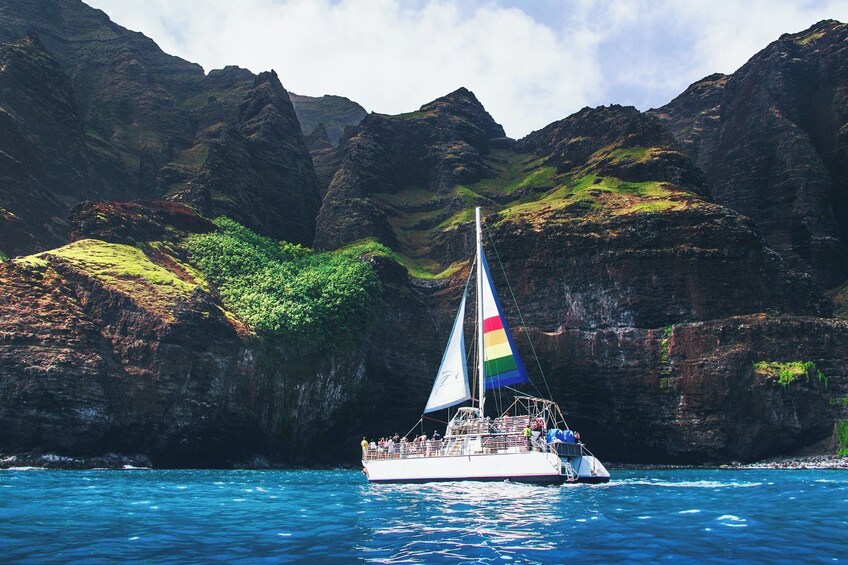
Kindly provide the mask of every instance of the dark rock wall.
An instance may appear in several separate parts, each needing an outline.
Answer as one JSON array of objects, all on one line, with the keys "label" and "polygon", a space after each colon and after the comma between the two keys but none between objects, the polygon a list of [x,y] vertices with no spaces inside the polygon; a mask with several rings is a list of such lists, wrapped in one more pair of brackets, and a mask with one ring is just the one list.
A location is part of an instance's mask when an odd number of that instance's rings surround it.
[{"label": "dark rock wall", "polygon": [[[376,321],[353,347],[312,357],[291,349],[282,340],[254,334],[225,310],[214,288],[148,295],[151,289],[63,258],[61,250],[0,265],[0,451],[54,451],[71,455],[144,454],[158,466],[352,462],[358,454],[358,438],[408,432],[426,399],[466,276],[474,229],[460,214],[478,204],[485,208],[490,262],[511,320],[517,319],[496,256],[501,260],[527,325],[516,340],[541,392],[546,393],[525,336],[532,336],[550,391],[599,456],[606,460],[691,462],[743,460],[792,451],[830,437],[835,419],[846,418],[848,326],[833,317],[818,285],[832,286],[848,276],[845,269],[844,25],[829,21],[774,43],[731,77],[709,76],[651,117],[621,106],[586,109],[517,141],[509,140],[473,94],[464,88],[398,117],[370,114],[335,140],[326,126],[304,137],[289,95],[273,71],[256,75],[234,66],[211,72],[161,52],[151,40],[113,24],[103,13],[71,0],[0,4],[0,250],[15,255],[57,245],[70,237],[139,246],[149,260],[186,282],[192,281],[180,243],[186,235],[214,229],[208,219],[174,201],[187,202],[208,217],[223,213],[271,237],[334,249],[370,237],[434,270],[455,265],[449,277],[415,278],[392,259],[369,255],[384,288]],[[757,361],[813,361],[826,376],[783,385],[753,371]],[[153,199],[170,201],[83,204],[79,201]],[[601,180],[575,197],[579,178]],[[533,173],[549,179],[530,184]]]},{"label": "dark rock wall", "polygon": [[396,116],[368,115],[344,143],[342,163],[331,181],[318,216],[315,244],[317,248],[332,249],[366,237],[375,237],[395,248],[400,246],[385,213],[373,199],[373,195],[418,188],[433,193],[433,198],[459,184],[472,183],[494,174],[481,158],[491,149],[491,140],[505,137],[503,128],[495,122],[471,92],[463,88],[421,107],[417,112]]},{"label": "dark rock wall", "polygon": [[324,128],[330,143],[334,146],[338,144],[346,127],[358,125],[367,114],[366,110],[359,104],[345,97],[330,95],[315,97],[306,96],[290,93],[290,97],[302,129],[304,135],[308,135],[314,132],[319,126]]},{"label": "dark rock wall", "polygon": [[834,21],[824,21],[801,33],[785,35],[764,49],[731,76],[708,76],[664,107],[651,111],[666,122],[704,172],[712,198],[754,219],[772,248],[779,252],[795,270],[811,273],[826,288],[837,286],[848,277],[848,252],[846,246],[848,211],[845,125],[848,121],[848,71],[845,63],[848,46],[848,26]]},{"label": "dark rock wall", "polygon": [[[24,120],[26,141],[11,139],[7,144],[19,148],[29,142],[41,154],[33,165],[10,162],[2,173],[8,182],[0,194],[0,207],[8,212],[0,217],[0,234],[10,234],[4,253],[12,255],[49,247],[65,241],[67,209],[80,201],[172,198],[195,203],[209,216],[228,214],[263,234],[311,245],[320,197],[312,162],[289,97],[274,72],[256,75],[233,66],[204,75],[202,67],[163,53],[151,39],[113,24],[104,13],[75,0],[23,1],[0,4],[0,42],[8,42],[1,55],[13,64],[1,74],[0,107],[7,110],[2,126],[10,137]],[[20,40],[29,33],[25,46]]]}]

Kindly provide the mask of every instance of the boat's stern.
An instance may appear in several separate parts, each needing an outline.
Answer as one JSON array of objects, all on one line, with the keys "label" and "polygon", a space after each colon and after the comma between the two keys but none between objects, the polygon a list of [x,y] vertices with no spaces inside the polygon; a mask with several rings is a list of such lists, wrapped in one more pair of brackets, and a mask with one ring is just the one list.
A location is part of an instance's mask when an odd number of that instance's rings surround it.
[{"label": "boat's stern", "polygon": [[571,459],[570,464],[574,471],[577,477],[575,482],[593,484],[610,482],[610,473],[600,461],[592,455],[583,454],[582,456]]}]

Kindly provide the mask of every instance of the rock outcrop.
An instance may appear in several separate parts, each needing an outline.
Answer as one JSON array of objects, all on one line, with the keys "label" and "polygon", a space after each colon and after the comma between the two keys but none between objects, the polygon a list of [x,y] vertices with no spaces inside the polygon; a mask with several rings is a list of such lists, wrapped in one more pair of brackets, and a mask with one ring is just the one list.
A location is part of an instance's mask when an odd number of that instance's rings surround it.
[{"label": "rock outcrop", "polygon": [[[842,276],[841,131],[842,25],[825,21],[804,34],[784,37],[731,77],[710,76],[653,116],[622,106],[587,108],[517,141],[509,139],[472,93],[463,88],[405,115],[370,114],[334,141],[326,124],[303,134],[288,94],[273,71],[256,75],[234,66],[210,72],[161,52],[151,40],[115,25],[102,13],[73,0],[23,1],[0,10],[0,253],[15,255],[51,249],[0,263],[0,449],[30,460],[47,451],[77,458],[150,461],[155,466],[265,465],[354,462],[360,438],[408,431],[424,403],[468,273],[473,244],[473,207],[484,208],[485,247],[510,320],[524,320],[515,339],[540,391],[564,405],[569,422],[604,460],[687,463],[750,460],[831,442],[835,421],[848,418],[848,322],[831,317],[832,304],[820,290]],[[189,253],[190,242],[220,228],[209,219],[221,213],[275,238],[336,250],[367,239],[379,241],[348,250],[371,266],[382,288],[372,323],[356,327],[355,339],[326,351],[299,349],[291,335],[252,328]],[[242,291],[288,277],[265,270]],[[263,240],[268,249],[309,252]],[[770,367],[795,367],[786,377]],[[508,403],[505,392],[487,406]]]},{"label": "rock outcrop", "polygon": [[[52,452],[75,457],[98,456],[108,452],[138,455],[158,466],[209,466],[248,465],[260,461],[289,464],[341,461],[350,456],[329,443],[339,429],[362,428],[362,407],[370,405],[363,393],[382,389],[381,383],[367,380],[362,346],[331,355],[299,355],[282,341],[254,335],[228,312],[200,274],[187,263],[181,242],[186,235],[215,229],[208,221],[178,203],[85,204],[76,209],[72,218],[75,242],[58,249],[0,264],[0,284],[4,290],[0,303],[0,452]],[[392,299],[390,281],[387,276],[387,311],[399,311],[402,304]],[[414,302],[405,299],[407,310],[400,318],[414,314]]]},{"label": "rock outcrop", "polygon": [[323,125],[319,124],[305,139],[307,147],[312,157],[313,164],[318,181],[319,189],[323,198],[327,191],[329,185],[342,163],[343,147],[333,145],[328,136],[327,131]]},{"label": "rock outcrop", "polygon": [[342,164],[332,180],[318,216],[315,246],[321,248],[333,248],[367,237],[374,236],[394,247],[403,246],[411,253],[416,252],[392,224],[398,215],[391,210],[393,202],[411,192],[421,191],[415,198],[430,210],[443,208],[445,198],[456,202],[440,214],[449,214],[464,202],[455,199],[452,192],[457,185],[471,184],[495,176],[495,172],[483,159],[504,136],[503,128],[496,123],[470,91],[463,88],[423,106],[416,112],[394,116],[369,114],[345,143]]},{"label": "rock outcrop", "polygon": [[[488,144],[471,135],[480,149],[449,161],[457,170],[477,172],[463,179],[440,176],[445,160],[424,160],[433,150],[416,140],[430,140],[443,132],[420,113],[393,117],[369,116],[354,133],[322,207],[321,217],[336,218],[342,212],[358,219],[348,232],[345,223],[319,221],[317,241],[338,246],[371,236],[407,255],[412,270],[460,269],[434,285],[428,301],[449,310],[463,281],[474,242],[468,209],[475,204],[486,208],[487,252],[501,261],[504,271],[494,267],[496,282],[503,288],[502,272],[510,280],[554,397],[564,402],[574,426],[591,431],[592,444],[612,460],[696,462],[754,458],[791,450],[831,437],[835,420],[844,412],[836,400],[846,388],[846,323],[830,318],[830,305],[809,276],[794,271],[766,245],[753,221],[707,199],[708,186],[699,170],[660,121],[630,108],[615,106],[584,110],[515,142],[497,139],[498,130],[490,130]],[[826,382],[813,379],[786,386],[753,371],[755,361],[813,361],[827,376]],[[394,175],[416,158],[419,179],[431,179],[412,187]],[[397,146],[411,149],[401,157],[385,158]],[[517,339],[523,355],[532,360],[526,339]],[[449,115],[451,107],[442,103],[439,110]],[[520,314],[507,304],[513,320]]]},{"label": "rock outcrop", "polygon": [[304,135],[312,134],[319,126],[323,126],[329,141],[334,146],[338,144],[346,127],[358,125],[367,114],[366,110],[359,104],[345,97],[332,95],[313,97],[289,93],[296,114],[300,123]]},{"label": "rock outcrop", "polygon": [[4,146],[4,186],[0,192],[0,250],[10,256],[52,246],[67,240],[65,218],[70,207],[84,200],[174,199],[192,202],[209,215],[229,215],[264,234],[311,245],[320,196],[312,162],[287,93],[273,72],[256,75],[233,66],[205,75],[200,66],[163,53],[152,40],[114,24],[105,14],[76,0],[22,1],[0,6],[0,55],[4,62],[0,76],[0,141]]},{"label": "rock outcrop", "polygon": [[675,100],[652,112],[666,123],[704,172],[713,199],[754,219],[770,246],[782,255],[792,269],[809,273],[825,288],[837,287],[848,278],[848,191],[848,138],[845,133],[848,122],[848,69],[848,25],[831,20],[820,22],[804,32],[781,36],[730,76],[714,75],[695,83]]}]

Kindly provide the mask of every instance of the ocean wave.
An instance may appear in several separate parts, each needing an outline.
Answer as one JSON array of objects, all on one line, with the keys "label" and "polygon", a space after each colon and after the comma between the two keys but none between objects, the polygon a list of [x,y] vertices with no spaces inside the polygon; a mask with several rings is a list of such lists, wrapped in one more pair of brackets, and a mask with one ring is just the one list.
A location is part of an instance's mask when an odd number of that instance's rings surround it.
[{"label": "ocean wave", "polygon": [[650,486],[676,488],[745,488],[762,486],[763,482],[728,482],[708,480],[690,481],[670,481],[659,479],[648,480],[642,479],[634,479],[630,480],[610,481],[606,486],[632,486],[636,485],[643,486]]},{"label": "ocean wave", "polygon": [[16,466],[12,467],[9,467],[3,470],[12,471],[43,471],[48,469],[43,467],[29,466]]}]

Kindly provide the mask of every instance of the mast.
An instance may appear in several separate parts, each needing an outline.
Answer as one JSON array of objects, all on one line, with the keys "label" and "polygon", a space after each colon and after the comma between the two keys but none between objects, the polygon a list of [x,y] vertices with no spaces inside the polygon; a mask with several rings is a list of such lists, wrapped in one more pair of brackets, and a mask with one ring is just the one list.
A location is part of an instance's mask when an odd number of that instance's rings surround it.
[{"label": "mast", "polygon": [[480,207],[476,207],[476,228],[477,278],[476,282],[477,286],[477,335],[478,343],[477,347],[478,353],[479,409],[481,418],[483,417],[483,413],[485,401],[484,342],[483,337],[483,299],[482,295],[483,287],[483,272],[482,259],[483,253],[482,246],[481,213]]}]

